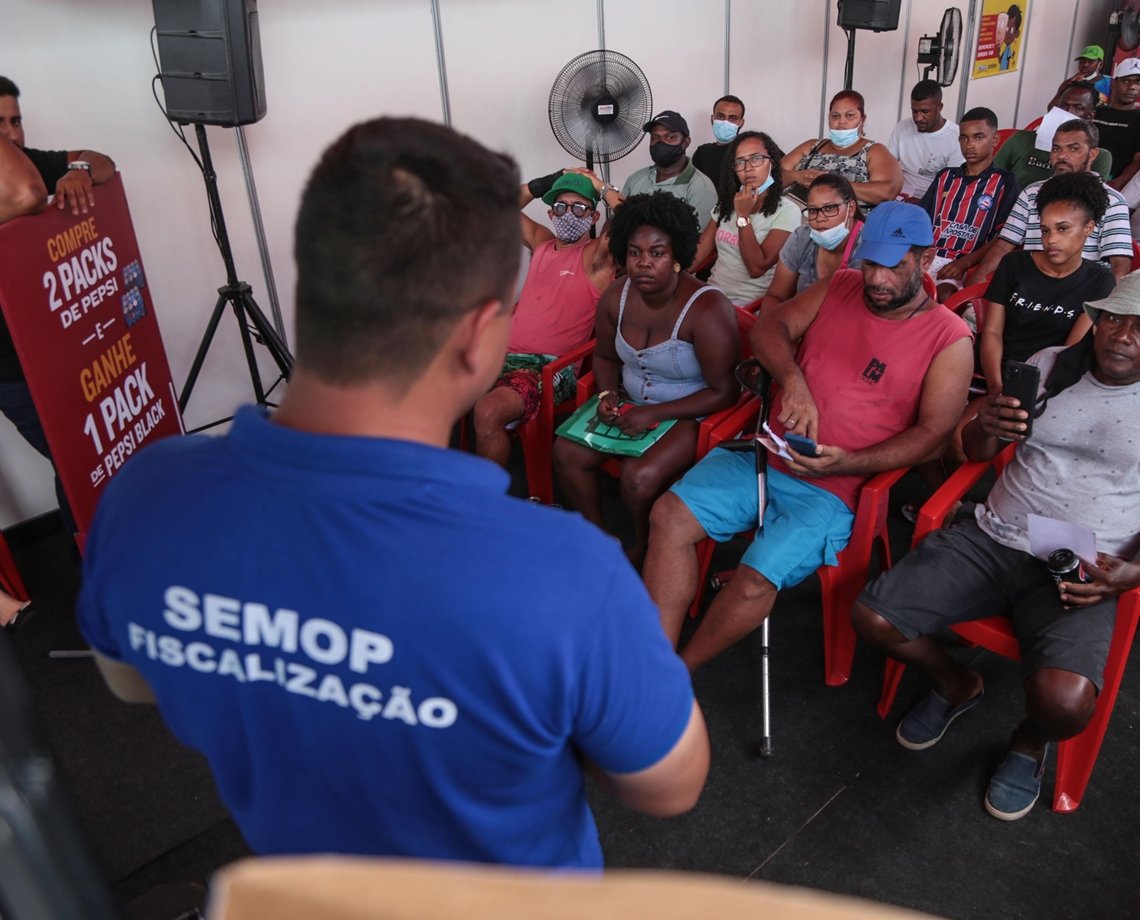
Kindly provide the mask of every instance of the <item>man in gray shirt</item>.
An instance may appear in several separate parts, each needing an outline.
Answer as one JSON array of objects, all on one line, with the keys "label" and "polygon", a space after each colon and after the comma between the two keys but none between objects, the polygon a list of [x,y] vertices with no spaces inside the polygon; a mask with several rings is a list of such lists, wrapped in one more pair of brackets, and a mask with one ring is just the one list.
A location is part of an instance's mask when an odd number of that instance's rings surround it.
[{"label": "man in gray shirt", "polygon": [[[1117,573],[1133,571],[1140,551],[1140,440],[1127,436],[1140,414],[1140,275],[1128,275],[1107,298],[1085,305],[1095,330],[1076,346],[1046,349],[1031,357],[1043,380],[1035,407],[1023,407],[1011,396],[989,397],[983,410],[964,429],[964,450],[971,460],[990,460],[1013,439],[1022,442],[982,506],[969,518],[934,533],[863,592],[852,615],[858,633],[892,657],[924,672],[935,688],[900,721],[896,737],[906,749],[923,750],[936,744],[952,721],[982,700],[982,679],[949,656],[929,635],[955,623],[1004,613],[1014,621],[1023,667],[1028,713],[1012,735],[1009,752],[992,777],[984,803],[989,814],[1007,821],[1026,815],[1039,795],[1048,744],[1078,735],[1092,719],[1113,629],[1117,596],[1129,583]],[[1100,557],[1085,569],[1093,578],[1091,585],[1055,584],[1044,561],[1029,554],[1028,514],[1032,513],[1081,525],[1095,532]],[[1025,434],[1032,413],[1032,431]]]},{"label": "man in gray shirt", "polygon": [[[657,191],[668,192],[690,204],[696,211],[700,227],[704,228],[711,218],[711,212],[717,201],[717,191],[711,180],[695,166],[685,152],[690,145],[691,139],[686,120],[675,111],[666,110],[644,125],[644,131],[650,135],[649,151],[654,164],[634,172],[626,181],[621,190],[621,200],[636,194],[650,194]],[[604,199],[611,207],[616,206],[615,195]]]}]

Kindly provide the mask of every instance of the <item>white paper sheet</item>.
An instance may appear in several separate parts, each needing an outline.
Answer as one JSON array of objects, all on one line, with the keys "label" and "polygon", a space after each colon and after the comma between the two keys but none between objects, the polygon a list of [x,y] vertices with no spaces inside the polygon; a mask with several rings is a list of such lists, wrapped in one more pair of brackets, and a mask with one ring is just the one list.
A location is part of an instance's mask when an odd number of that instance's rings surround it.
[{"label": "white paper sheet", "polygon": [[1028,518],[1028,530],[1031,552],[1035,557],[1045,560],[1055,550],[1065,548],[1072,550],[1080,558],[1091,561],[1096,561],[1096,537],[1092,530],[1084,526],[1029,513]]},{"label": "white paper sheet", "polygon": [[1059,107],[1054,107],[1047,112],[1036,130],[1036,139],[1035,144],[1036,148],[1047,152],[1051,150],[1052,142],[1057,129],[1062,124],[1076,117],[1066,110]]}]

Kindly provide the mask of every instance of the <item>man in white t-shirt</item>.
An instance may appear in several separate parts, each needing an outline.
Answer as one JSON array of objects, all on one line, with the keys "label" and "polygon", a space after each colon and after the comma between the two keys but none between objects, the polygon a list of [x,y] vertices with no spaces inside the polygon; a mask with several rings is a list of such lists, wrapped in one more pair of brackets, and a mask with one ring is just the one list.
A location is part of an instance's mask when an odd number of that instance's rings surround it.
[{"label": "man in white t-shirt", "polygon": [[959,145],[959,126],[944,117],[941,86],[935,80],[923,79],[915,85],[911,93],[911,118],[900,121],[893,130],[886,144],[890,152],[900,163],[904,174],[902,197],[916,203],[923,197],[937,172],[948,166],[961,166],[964,161]]}]

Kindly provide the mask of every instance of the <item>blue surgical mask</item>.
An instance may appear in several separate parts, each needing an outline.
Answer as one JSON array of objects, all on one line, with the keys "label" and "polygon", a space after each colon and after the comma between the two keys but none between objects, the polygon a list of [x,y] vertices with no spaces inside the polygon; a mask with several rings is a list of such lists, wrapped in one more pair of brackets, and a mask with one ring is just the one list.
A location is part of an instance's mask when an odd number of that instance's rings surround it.
[{"label": "blue surgical mask", "polygon": [[834,146],[841,148],[845,148],[855,143],[859,138],[859,128],[853,128],[851,129],[833,129],[829,130],[829,138]]},{"label": "blue surgical mask", "polygon": [[765,181],[754,190],[754,194],[758,195],[766,191],[769,187],[773,185],[774,180],[770,173],[769,174]]},{"label": "blue surgical mask", "polygon": [[726,144],[733,140],[736,136],[739,130],[739,126],[731,122],[724,120],[712,120],[712,129],[715,140],[721,144]]},{"label": "blue surgical mask", "polygon": [[814,228],[809,228],[809,235],[812,241],[828,251],[834,251],[846,240],[850,231],[844,222],[823,230],[818,230]]}]

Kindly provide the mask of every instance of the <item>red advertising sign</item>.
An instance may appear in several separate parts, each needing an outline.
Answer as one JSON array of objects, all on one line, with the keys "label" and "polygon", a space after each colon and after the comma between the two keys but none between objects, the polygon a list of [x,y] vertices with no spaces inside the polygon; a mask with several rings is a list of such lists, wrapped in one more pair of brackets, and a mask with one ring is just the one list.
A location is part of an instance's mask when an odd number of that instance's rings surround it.
[{"label": "red advertising sign", "polygon": [[161,437],[184,432],[177,400],[120,178],[118,174],[95,190],[96,205],[80,217],[53,207],[38,215],[21,218],[0,226],[0,252],[5,253],[0,275],[0,302],[79,531],[82,545],[102,489],[134,451]]}]

